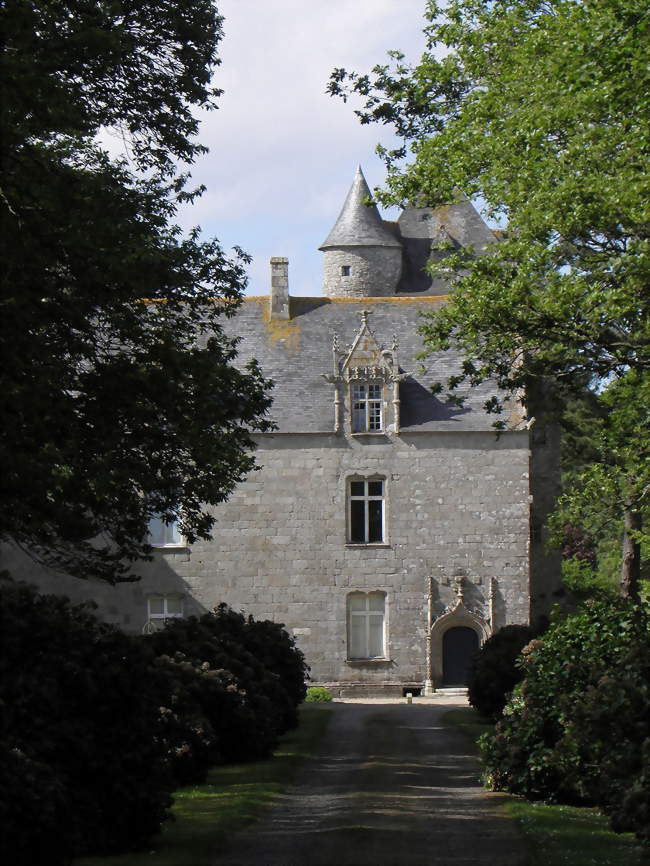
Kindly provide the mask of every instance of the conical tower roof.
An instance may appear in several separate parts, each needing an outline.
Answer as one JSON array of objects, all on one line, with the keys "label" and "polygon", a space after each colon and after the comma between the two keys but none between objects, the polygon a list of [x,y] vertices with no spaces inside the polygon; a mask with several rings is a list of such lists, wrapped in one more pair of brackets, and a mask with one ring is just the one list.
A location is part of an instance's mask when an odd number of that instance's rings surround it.
[{"label": "conical tower roof", "polygon": [[371,198],[371,193],[360,166],[359,166],[344,204],[336,223],[326,239],[319,249],[323,251],[338,247],[363,246],[401,247],[400,243],[385,225],[375,205],[368,206],[365,202]]}]

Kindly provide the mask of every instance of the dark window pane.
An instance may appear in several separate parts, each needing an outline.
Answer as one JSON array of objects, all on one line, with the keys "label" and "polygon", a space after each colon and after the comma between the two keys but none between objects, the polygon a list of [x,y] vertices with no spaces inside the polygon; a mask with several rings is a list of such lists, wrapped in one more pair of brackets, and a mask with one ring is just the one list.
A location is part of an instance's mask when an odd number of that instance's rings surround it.
[{"label": "dark window pane", "polygon": [[361,500],[351,502],[350,517],[350,541],[353,543],[365,543],[365,502]]},{"label": "dark window pane", "polygon": [[383,541],[382,521],[383,503],[382,501],[368,501],[369,515],[369,542],[379,542]]},{"label": "dark window pane", "polygon": [[383,481],[369,481],[368,484],[368,492],[370,496],[383,496]]},{"label": "dark window pane", "polygon": [[353,481],[350,485],[350,491],[352,496],[363,496],[365,492],[364,488],[366,483],[362,481]]}]

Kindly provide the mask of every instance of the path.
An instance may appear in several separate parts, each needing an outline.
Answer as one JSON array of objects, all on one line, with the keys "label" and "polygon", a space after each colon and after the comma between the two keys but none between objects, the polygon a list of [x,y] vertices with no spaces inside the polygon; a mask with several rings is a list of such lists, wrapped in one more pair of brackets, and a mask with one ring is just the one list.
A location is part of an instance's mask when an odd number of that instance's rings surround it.
[{"label": "path", "polygon": [[278,802],[265,819],[238,836],[215,862],[215,866],[414,866],[521,866],[526,863],[518,833],[504,811],[498,794],[487,793],[479,786],[477,760],[468,753],[467,742],[458,732],[441,727],[440,716],[450,708],[467,705],[445,699],[443,703],[334,703],[334,714],[317,758],[304,767],[295,785]]}]

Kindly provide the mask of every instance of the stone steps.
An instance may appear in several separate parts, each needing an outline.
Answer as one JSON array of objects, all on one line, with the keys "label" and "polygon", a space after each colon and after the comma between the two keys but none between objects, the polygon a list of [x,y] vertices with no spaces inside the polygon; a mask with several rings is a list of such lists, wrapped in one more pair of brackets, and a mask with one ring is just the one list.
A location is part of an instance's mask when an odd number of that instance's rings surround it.
[{"label": "stone steps", "polygon": [[467,687],[442,687],[440,688],[436,688],[434,692],[432,693],[432,697],[436,695],[453,697],[454,696],[459,696],[466,697],[468,692]]}]

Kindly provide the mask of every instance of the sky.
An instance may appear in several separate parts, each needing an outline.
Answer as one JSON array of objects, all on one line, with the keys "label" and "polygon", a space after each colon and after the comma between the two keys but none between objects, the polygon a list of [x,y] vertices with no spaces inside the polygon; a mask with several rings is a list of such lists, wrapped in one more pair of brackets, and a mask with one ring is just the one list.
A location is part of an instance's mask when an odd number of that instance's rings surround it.
[{"label": "sky", "polygon": [[[321,295],[322,253],[317,252],[337,217],[359,163],[371,188],[383,183],[384,169],[374,150],[377,142],[391,143],[390,131],[380,126],[360,124],[351,105],[324,93],[330,73],[336,66],[363,72],[387,60],[387,50],[400,49],[415,62],[424,49],[423,22],[424,0],[216,0],[224,19],[224,37],[214,81],[223,91],[218,110],[201,115],[200,141],[210,150],[191,167],[193,182],[205,184],[207,191],[182,215],[181,226],[200,225],[205,235],[218,237],[225,249],[237,244],[254,257],[249,269],[248,295],[269,293],[269,257],[288,256],[291,295]],[[397,211],[385,215],[395,219]]]}]

